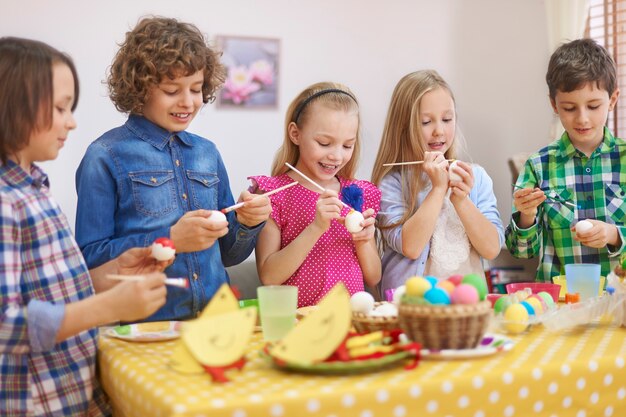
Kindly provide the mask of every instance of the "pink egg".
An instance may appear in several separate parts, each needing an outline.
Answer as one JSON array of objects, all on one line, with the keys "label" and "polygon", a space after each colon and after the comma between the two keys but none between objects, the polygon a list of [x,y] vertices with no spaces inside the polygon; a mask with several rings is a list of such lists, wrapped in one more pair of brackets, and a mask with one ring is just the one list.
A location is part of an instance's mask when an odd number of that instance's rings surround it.
[{"label": "pink egg", "polygon": [[453,304],[476,304],[479,300],[479,296],[478,292],[474,286],[467,284],[461,284],[455,288],[451,295],[451,300]]},{"label": "pink egg", "polygon": [[456,275],[452,275],[446,279],[451,282],[456,286],[457,286],[462,283],[463,276],[459,274],[454,274]]}]

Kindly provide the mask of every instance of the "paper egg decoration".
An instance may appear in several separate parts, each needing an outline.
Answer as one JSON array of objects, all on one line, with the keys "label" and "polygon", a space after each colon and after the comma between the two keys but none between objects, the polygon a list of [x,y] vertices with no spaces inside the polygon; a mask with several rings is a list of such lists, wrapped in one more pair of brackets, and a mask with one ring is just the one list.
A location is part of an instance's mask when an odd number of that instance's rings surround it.
[{"label": "paper egg decoration", "polygon": [[167,238],[161,237],[163,238],[157,238],[152,245],[151,248],[152,257],[153,257],[159,261],[167,261],[175,256],[175,249],[173,241]]},{"label": "paper egg decoration", "polygon": [[357,233],[363,230],[363,225],[362,227],[360,223],[364,221],[364,217],[361,212],[355,210],[351,210],[345,217],[345,226],[347,230],[351,233]]},{"label": "paper egg decoration", "polygon": [[449,181],[458,181],[462,183],[463,179],[456,171],[462,169],[458,167],[458,160],[455,160],[450,164],[448,172],[449,172]]},{"label": "paper egg decoration", "polygon": [[577,222],[575,226],[576,233],[582,233],[587,231],[594,227],[593,226],[593,225],[590,221],[586,220],[582,220],[578,222]]}]

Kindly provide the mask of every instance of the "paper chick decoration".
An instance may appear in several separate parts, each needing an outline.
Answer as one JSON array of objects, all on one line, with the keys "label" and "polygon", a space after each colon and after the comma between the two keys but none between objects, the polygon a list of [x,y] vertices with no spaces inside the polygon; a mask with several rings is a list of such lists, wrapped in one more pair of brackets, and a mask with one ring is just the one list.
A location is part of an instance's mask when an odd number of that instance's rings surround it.
[{"label": "paper chick decoration", "polygon": [[254,329],[257,311],[255,307],[239,308],[238,302],[228,286],[223,284],[213,298],[197,319],[183,323],[181,331],[181,337],[170,359],[170,366],[176,371],[187,374],[198,374],[204,371],[210,374],[214,382],[228,382],[225,371],[232,368],[241,369],[245,363],[244,352]]}]

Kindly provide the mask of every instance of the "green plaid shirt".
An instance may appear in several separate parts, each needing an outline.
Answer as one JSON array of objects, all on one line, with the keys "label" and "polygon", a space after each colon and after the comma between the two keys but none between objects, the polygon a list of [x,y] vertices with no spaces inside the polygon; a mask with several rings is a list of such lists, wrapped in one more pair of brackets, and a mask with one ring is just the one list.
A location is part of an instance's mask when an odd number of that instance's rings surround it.
[{"label": "green plaid shirt", "polygon": [[[606,127],[602,144],[588,157],[574,147],[566,133],[559,139],[529,157],[516,183],[516,188],[541,188],[548,198],[538,209],[536,223],[527,229],[518,228],[519,213],[513,208],[512,219],[505,232],[507,247],[514,256],[520,258],[530,258],[540,255],[540,260],[535,280],[551,282],[551,277],[564,274],[564,265],[574,263],[592,263],[601,264],[602,275],[606,276],[618,263],[617,255],[625,248],[626,229],[624,225],[626,217],[626,141],[614,137]],[[598,249],[585,246],[574,240],[575,233],[570,230],[571,226],[582,219],[594,219],[616,225],[622,242],[619,248],[610,246]],[[571,202],[574,206],[562,203]]]}]

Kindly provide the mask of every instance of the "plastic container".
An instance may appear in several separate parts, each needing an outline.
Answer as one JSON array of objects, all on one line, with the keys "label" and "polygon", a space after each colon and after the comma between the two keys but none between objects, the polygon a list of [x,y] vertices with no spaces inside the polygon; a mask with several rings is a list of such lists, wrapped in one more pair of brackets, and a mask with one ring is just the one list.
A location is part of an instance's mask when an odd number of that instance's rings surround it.
[{"label": "plastic container", "polygon": [[527,288],[530,289],[532,294],[537,294],[541,292],[546,292],[550,294],[550,295],[556,304],[559,299],[559,294],[561,289],[560,285],[551,283],[527,282],[526,283],[522,282],[523,283],[511,283],[506,285],[507,293],[512,294],[518,291],[521,291]]},{"label": "plastic container", "polygon": [[568,291],[570,293],[579,293],[582,301],[595,297],[600,286],[600,274],[601,268],[599,264],[570,264],[564,265]]},{"label": "plastic container", "polygon": [[[564,300],[567,292],[567,283],[565,275],[559,275],[552,278],[553,283],[562,286],[559,294],[561,300]],[[600,276],[600,281],[598,291],[599,296],[603,294],[605,284],[605,280],[606,280],[604,276]]]}]

